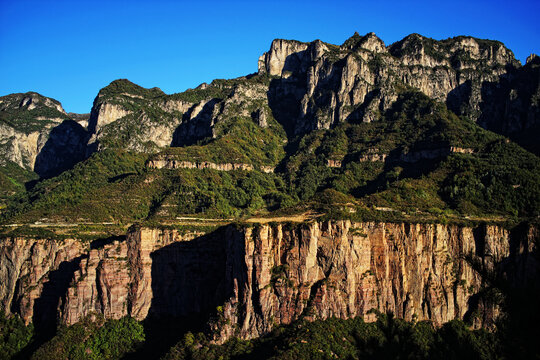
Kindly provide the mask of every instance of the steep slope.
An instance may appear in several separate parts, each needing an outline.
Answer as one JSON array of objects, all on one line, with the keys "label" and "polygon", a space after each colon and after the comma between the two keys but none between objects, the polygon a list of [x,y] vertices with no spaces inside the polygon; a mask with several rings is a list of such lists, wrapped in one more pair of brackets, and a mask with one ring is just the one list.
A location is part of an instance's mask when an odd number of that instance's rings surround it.
[{"label": "steep slope", "polygon": [[89,121],[88,129],[92,136],[89,142],[89,153],[101,148],[117,147],[143,152],[153,151],[157,147],[170,145],[173,131],[181,120],[182,113],[188,109],[187,104],[180,102],[163,102],[164,94],[159,88],[147,89],[138,86],[125,79],[114,81],[100,91],[94,101]]},{"label": "steep slope", "polygon": [[[147,218],[166,222],[190,214],[200,214],[204,216],[233,217],[275,210],[296,204],[303,204],[324,211],[346,203],[361,216],[375,208],[385,208],[397,219],[412,216],[438,217],[443,216],[536,217],[540,208],[540,161],[537,157],[504,138],[450,112],[444,104],[435,102],[419,92],[402,92],[389,110],[382,112],[380,121],[338,124],[331,129],[317,130],[286,143],[283,130],[273,118],[268,117],[268,127],[261,127],[251,118],[235,115],[216,123],[216,137],[196,144],[169,148],[153,155],[138,154],[110,149],[98,152],[84,162],[57,178],[41,182],[28,192],[14,199],[4,213],[11,222],[37,221],[43,218],[77,222],[81,219],[130,222]],[[344,200],[321,197],[320,193],[330,191],[346,196]],[[231,97],[222,101],[230,105]]]},{"label": "steep slope", "polygon": [[286,120],[294,133],[301,133],[314,129],[328,128],[345,121],[361,121],[368,122],[379,119],[381,111],[387,110],[396,99],[403,86],[415,88],[433,99],[446,103],[456,114],[465,116],[487,128],[505,135],[512,135],[515,140],[531,147],[531,141],[525,136],[533,130],[537,135],[538,119],[537,109],[538,87],[537,60],[533,57],[525,67],[521,67],[510,50],[499,42],[462,36],[440,41],[413,34],[387,47],[372,32],[362,37],[356,34],[340,46],[324,43],[318,40],[310,43],[302,43],[286,40],[275,40],[272,44],[270,50],[259,59],[259,72],[281,77],[273,85],[274,103],[287,102],[287,107],[283,111],[294,118]]},{"label": "steep slope", "polygon": [[456,210],[463,214],[499,214],[527,216],[537,216],[540,205],[537,200],[540,195],[540,163],[538,158],[505,139],[453,114],[442,103],[438,103],[417,92],[402,92],[390,109],[382,113],[379,121],[337,124],[333,129],[315,131],[301,138],[295,150],[284,162],[286,181],[292,185],[291,191],[304,200],[325,189],[333,189],[362,199],[365,205],[389,208],[410,213],[425,211]]},{"label": "steep slope", "polygon": [[43,177],[53,176],[70,167],[84,158],[87,135],[85,129],[66,114],[59,102],[36,93],[31,92],[23,94],[12,94],[0,98],[0,164],[3,168],[5,174],[9,176],[11,172],[5,169],[11,162],[28,171],[32,171]]}]

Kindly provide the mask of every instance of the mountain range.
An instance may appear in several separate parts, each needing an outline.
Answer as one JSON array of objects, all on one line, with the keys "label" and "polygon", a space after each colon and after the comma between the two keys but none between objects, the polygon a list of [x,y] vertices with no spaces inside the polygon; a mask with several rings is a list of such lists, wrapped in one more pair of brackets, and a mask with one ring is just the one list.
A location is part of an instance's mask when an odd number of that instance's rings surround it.
[{"label": "mountain range", "polygon": [[141,322],[172,317],[207,328],[212,344],[221,344],[232,338],[251,339],[270,334],[275,328],[303,320],[362,317],[367,321],[378,320],[373,310],[392,313],[408,321],[428,320],[437,326],[462,318],[475,328],[494,328],[504,307],[489,300],[485,289],[502,276],[512,289],[539,288],[537,251],[540,209],[540,57],[532,54],[523,66],[501,42],[464,36],[437,41],[414,33],[388,46],[373,33],[355,34],[340,45],[277,39],[258,60],[258,72],[233,79],[219,79],[171,96],[156,88],[147,89],[120,78],[99,91],[88,114],[66,113],[58,101],[33,92],[0,96],[0,280],[0,311],[16,315],[43,334],[54,334],[57,323],[75,325],[97,314],[107,320],[129,317]]}]

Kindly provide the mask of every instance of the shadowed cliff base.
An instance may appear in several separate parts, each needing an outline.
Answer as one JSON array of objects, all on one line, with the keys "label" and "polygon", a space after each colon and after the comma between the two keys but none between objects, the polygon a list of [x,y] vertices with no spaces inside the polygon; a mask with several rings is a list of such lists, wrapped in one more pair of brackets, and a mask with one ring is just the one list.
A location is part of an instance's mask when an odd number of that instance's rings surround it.
[{"label": "shadowed cliff base", "polygon": [[231,229],[227,227],[223,227],[207,234],[193,239],[176,242],[162,247],[150,253],[150,257],[152,261],[151,270],[152,293],[151,304],[146,318],[143,322],[146,336],[146,340],[143,346],[135,353],[126,355],[125,359],[136,359],[157,358],[163,355],[188,332],[209,332],[209,324],[215,322],[220,312],[219,308],[227,299],[231,297],[234,290],[232,285],[234,281],[227,276],[231,275],[227,269],[228,256],[227,247],[236,239],[229,236]]}]

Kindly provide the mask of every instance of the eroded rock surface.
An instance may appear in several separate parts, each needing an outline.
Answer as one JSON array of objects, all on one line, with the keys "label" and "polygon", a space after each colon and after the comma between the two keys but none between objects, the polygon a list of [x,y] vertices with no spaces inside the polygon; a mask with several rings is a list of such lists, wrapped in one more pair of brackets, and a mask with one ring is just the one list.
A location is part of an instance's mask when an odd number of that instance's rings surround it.
[{"label": "eroded rock surface", "polygon": [[4,312],[20,314],[27,321],[39,322],[43,316],[71,324],[92,313],[99,313],[114,319],[129,315],[141,320],[149,317],[189,317],[207,321],[210,317],[217,343],[233,336],[252,338],[268,333],[274,326],[289,323],[301,317],[312,320],[333,317],[347,318],[357,316],[372,320],[369,310],[390,311],[407,320],[431,320],[437,325],[456,318],[471,318],[477,326],[490,326],[498,313],[497,308],[477,296],[484,281],[471,264],[480,264],[484,270],[503,271],[515,287],[537,281],[538,262],[533,255],[539,232],[533,226],[519,232],[510,232],[498,226],[482,225],[473,228],[453,225],[390,223],[352,223],[348,221],[325,221],[299,225],[273,224],[250,226],[226,226],[208,234],[133,227],[124,241],[114,241],[90,250],[74,240],[63,241],[18,239],[4,240],[0,245],[0,303]]}]

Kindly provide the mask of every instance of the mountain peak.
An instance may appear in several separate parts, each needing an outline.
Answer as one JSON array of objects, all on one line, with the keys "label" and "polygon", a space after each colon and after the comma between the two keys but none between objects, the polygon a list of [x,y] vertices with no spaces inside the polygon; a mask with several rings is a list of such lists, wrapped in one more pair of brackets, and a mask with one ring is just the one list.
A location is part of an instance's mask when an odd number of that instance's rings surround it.
[{"label": "mountain peak", "polygon": [[341,47],[346,48],[352,48],[356,46],[362,39],[362,35],[361,37],[358,32],[355,31],[353,35],[346,40],[345,41],[341,46]]},{"label": "mountain peak", "polygon": [[155,97],[165,95],[162,90],[156,87],[152,88],[145,88],[138,85],[134,83],[127,79],[118,79],[113,81],[107,86],[100,90],[98,96],[99,98],[106,97],[111,97],[117,95],[125,95],[127,94],[145,97]]},{"label": "mountain peak", "polygon": [[386,47],[383,41],[379,38],[378,38],[374,32],[370,32],[363,36],[360,36],[358,32],[355,32],[352,36],[345,41],[341,46],[342,49],[346,49],[350,50],[358,48],[362,48],[376,53],[380,52],[385,51]]}]

